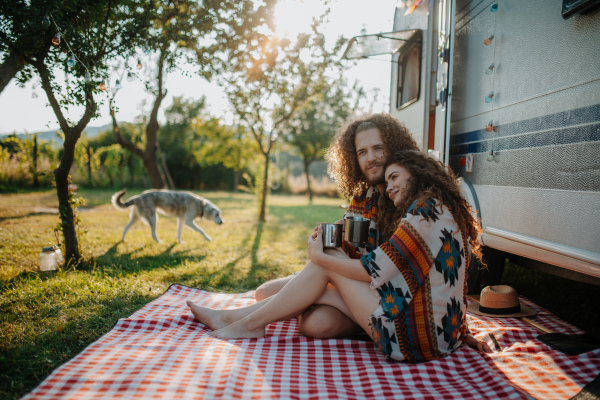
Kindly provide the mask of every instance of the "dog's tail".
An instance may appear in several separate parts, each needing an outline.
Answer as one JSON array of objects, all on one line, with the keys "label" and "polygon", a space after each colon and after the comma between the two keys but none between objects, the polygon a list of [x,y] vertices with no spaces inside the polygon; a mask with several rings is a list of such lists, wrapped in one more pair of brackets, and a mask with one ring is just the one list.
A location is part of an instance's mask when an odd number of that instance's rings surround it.
[{"label": "dog's tail", "polygon": [[121,202],[121,198],[126,194],[127,189],[123,189],[123,190],[116,193],[112,196],[112,203],[115,208],[120,209],[125,209],[129,207],[135,203],[133,198],[128,201],[124,203]]}]

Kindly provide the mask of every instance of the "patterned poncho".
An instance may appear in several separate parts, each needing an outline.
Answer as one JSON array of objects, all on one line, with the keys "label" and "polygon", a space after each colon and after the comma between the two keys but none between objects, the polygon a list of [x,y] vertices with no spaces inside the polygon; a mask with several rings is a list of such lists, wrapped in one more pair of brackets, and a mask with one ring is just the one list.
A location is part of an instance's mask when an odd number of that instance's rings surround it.
[{"label": "patterned poncho", "polygon": [[386,355],[394,359],[420,362],[435,359],[450,353],[462,343],[466,330],[466,285],[465,281],[468,256],[463,236],[450,210],[435,199],[413,203],[390,239],[375,250],[360,259],[372,279],[371,288],[376,290],[381,298],[380,305],[370,318],[374,339]]}]

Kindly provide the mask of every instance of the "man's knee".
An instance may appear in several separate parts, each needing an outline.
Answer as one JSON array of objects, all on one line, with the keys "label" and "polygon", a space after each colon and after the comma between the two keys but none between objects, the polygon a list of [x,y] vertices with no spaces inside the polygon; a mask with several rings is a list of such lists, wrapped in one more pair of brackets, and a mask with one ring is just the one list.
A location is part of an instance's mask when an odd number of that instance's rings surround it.
[{"label": "man's knee", "polygon": [[354,322],[340,311],[333,307],[324,305],[316,305],[303,313],[299,320],[299,325],[300,333],[305,336],[322,339],[339,337],[351,335],[356,333],[361,329]]},{"label": "man's knee", "polygon": [[282,278],[269,281],[264,283],[257,288],[255,292],[255,297],[256,301],[260,301],[265,299],[279,292],[292,277],[285,277],[287,278]]}]

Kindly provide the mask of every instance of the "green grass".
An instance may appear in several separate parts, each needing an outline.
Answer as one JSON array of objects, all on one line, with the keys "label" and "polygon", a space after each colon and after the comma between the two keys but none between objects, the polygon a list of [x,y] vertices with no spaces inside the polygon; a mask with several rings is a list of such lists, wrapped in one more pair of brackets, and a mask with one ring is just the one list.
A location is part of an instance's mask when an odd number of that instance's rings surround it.
[{"label": "green grass", "polygon": [[258,206],[253,195],[217,192],[201,193],[222,208],[225,224],[219,226],[207,221],[199,222],[214,240],[208,243],[198,234],[186,229],[183,234],[184,244],[176,243],[176,222],[174,218],[160,217],[157,232],[163,243],[154,243],[147,225],[139,224],[130,230],[125,242],[119,242],[129,212],[117,211],[109,204],[112,191],[79,191],[87,203],[80,213],[83,225],[79,235],[82,253],[88,262],[83,270],[71,270],[45,274],[35,273],[41,248],[55,241],[53,230],[58,221],[57,214],[47,213],[58,205],[54,191],[0,196],[0,371],[0,398],[18,398],[32,389],[55,368],[77,354],[86,346],[111,329],[117,320],[129,315],[160,295],[174,282],[220,292],[241,292],[253,289],[267,280],[285,275],[302,268],[306,259],[306,240],[316,223],[338,219],[342,212],[338,207],[343,201],[336,199],[317,198],[311,208],[304,196],[274,196],[270,198],[268,223],[259,224],[256,217]]},{"label": "green grass", "polygon": [[[338,207],[344,200],[317,197],[310,208],[304,196],[273,196],[269,198],[268,221],[264,224],[257,223],[258,206],[253,195],[218,192],[200,193],[222,208],[225,224],[218,226],[207,220],[199,223],[214,240],[208,243],[197,233],[187,230],[183,232],[184,245],[176,242],[176,219],[160,216],[157,233],[164,243],[157,244],[151,238],[149,228],[141,223],[130,230],[125,242],[120,242],[122,231],[128,219],[128,212],[118,211],[109,204],[113,191],[93,190],[80,190],[79,194],[87,201],[80,214],[83,225],[79,233],[80,246],[86,262],[81,269],[42,274],[36,272],[41,248],[55,242],[53,230],[58,221],[58,214],[48,213],[57,207],[56,192],[50,190],[0,196],[0,346],[0,398],[18,398],[31,390],[55,368],[73,357],[89,344],[110,330],[119,318],[127,317],[145,304],[161,295],[171,284],[178,283],[211,291],[240,292],[251,290],[267,280],[285,275],[302,268],[306,260],[306,240],[316,223],[339,219],[343,213]],[[505,277],[523,294],[537,303],[550,309],[562,318],[596,334],[600,334],[597,320],[600,289],[546,275],[541,275],[509,265]],[[562,308],[554,308],[553,304],[562,304]],[[585,300],[588,307],[581,307]]]}]

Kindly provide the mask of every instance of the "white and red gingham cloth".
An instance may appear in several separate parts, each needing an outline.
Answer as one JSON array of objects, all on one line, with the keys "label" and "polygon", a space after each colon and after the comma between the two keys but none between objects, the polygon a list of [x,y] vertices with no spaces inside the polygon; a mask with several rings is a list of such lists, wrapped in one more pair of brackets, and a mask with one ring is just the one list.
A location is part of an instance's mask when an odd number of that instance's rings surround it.
[{"label": "white and red gingham cloth", "polygon": [[[254,304],[253,292],[241,294],[219,294],[173,284],[165,294],[125,319],[119,320],[113,329],[70,361],[58,368],[24,398],[29,399],[186,399],[388,399],[392,398],[423,399],[567,399],[576,394],[600,373],[600,349],[577,356],[569,356],[553,350],[535,339],[539,332],[517,318],[495,319],[468,314],[471,331],[478,338],[492,331],[504,350],[489,355],[477,352],[464,346],[446,358],[415,365],[387,360],[372,342],[346,339],[319,340],[300,336],[296,319],[268,325],[266,338],[223,341],[209,336],[205,326],[195,321],[186,304],[188,299],[202,306],[217,308],[231,308]],[[539,313],[535,321],[557,332],[578,334],[582,332],[521,297],[522,302],[537,309]]]}]

